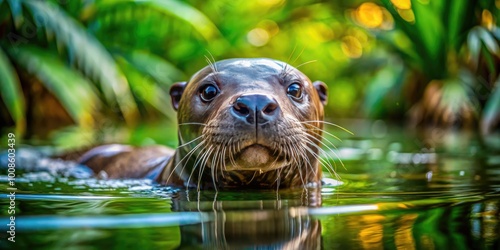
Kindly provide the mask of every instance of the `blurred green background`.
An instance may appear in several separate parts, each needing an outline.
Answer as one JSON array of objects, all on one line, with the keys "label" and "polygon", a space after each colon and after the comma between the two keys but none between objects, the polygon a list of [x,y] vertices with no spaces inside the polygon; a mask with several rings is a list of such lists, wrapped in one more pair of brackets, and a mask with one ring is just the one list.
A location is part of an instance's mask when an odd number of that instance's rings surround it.
[{"label": "blurred green background", "polygon": [[237,1],[169,0],[58,0],[46,1],[24,0],[0,0],[0,129],[3,135],[10,131],[32,143],[40,141],[73,147],[112,141],[131,141],[137,144],[164,141],[175,140],[175,113],[170,106],[169,87],[174,82],[184,80],[207,64],[207,58],[218,60],[236,57],[268,57],[288,62],[297,67],[313,80],[322,80],[329,85],[329,102],[326,108],[327,119],[362,118],[401,121],[413,127],[436,126],[448,129],[472,129],[485,137],[498,131],[500,120],[500,92],[499,83],[500,57],[499,0],[457,1],[435,0],[387,0],[377,1],[355,0],[321,1],[301,0],[297,1],[275,0]]}]

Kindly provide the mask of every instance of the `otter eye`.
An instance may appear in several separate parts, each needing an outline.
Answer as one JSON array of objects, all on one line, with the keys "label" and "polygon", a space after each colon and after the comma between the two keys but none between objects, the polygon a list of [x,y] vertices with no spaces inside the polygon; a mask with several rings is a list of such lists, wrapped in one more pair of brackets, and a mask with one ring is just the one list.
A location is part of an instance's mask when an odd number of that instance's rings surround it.
[{"label": "otter eye", "polygon": [[288,87],[287,92],[287,94],[296,100],[300,100],[302,97],[303,96],[302,91],[302,86],[298,83],[293,83]]},{"label": "otter eye", "polygon": [[213,85],[204,85],[200,90],[200,95],[201,99],[205,102],[208,102],[212,100],[216,97],[219,92],[217,88]]}]

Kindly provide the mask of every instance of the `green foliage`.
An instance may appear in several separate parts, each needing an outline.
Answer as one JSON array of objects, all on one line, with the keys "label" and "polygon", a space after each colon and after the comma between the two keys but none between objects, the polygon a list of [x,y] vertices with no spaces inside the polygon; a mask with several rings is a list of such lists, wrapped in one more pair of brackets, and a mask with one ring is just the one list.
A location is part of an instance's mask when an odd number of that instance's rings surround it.
[{"label": "green foliage", "polygon": [[101,105],[100,101],[95,93],[96,91],[88,80],[84,78],[77,72],[66,67],[61,61],[54,57],[49,53],[35,47],[22,46],[14,50],[10,53],[12,58],[20,65],[27,65],[27,72],[35,76],[44,83],[45,87],[50,91],[58,98],[74,120],[79,124],[84,125],[92,121],[88,114],[92,114],[95,109]]},{"label": "green foliage", "polygon": [[[381,99],[390,100],[394,103],[401,101],[405,89],[412,89],[411,96],[417,99],[408,98],[405,105],[408,109],[424,93],[429,82],[439,80],[443,83],[442,94],[443,98],[442,103],[446,109],[452,110],[460,116],[462,111],[458,107],[457,102],[466,103],[468,107],[478,113],[482,112],[485,117],[487,112],[490,116],[500,117],[500,106],[492,104],[497,102],[496,95],[491,91],[498,91],[498,61],[500,57],[498,29],[497,21],[499,10],[495,5],[494,1],[485,0],[481,1],[403,1],[381,0],[382,5],[390,14],[394,22],[395,29],[387,31],[372,29],[372,33],[377,37],[379,42],[389,49],[390,53],[403,60],[403,64],[410,72],[406,71],[390,74],[385,73],[391,69],[376,70],[376,75],[370,82],[371,90],[365,101],[367,113],[380,118],[380,110],[385,111],[391,110],[390,106],[375,105],[374,99]],[[388,82],[397,82],[399,86],[393,86],[400,91],[396,96],[386,93],[386,86]],[[401,3],[407,3],[411,8],[401,7]],[[395,69],[399,66],[386,65]],[[499,126],[492,123],[489,127]]]},{"label": "green foliage", "polygon": [[[154,54],[168,52],[168,48],[149,48],[148,42],[141,44],[139,37],[157,33],[159,27],[151,22],[147,22],[148,28],[155,28],[144,34],[144,30],[132,29],[131,25],[137,25],[138,16],[151,13],[158,13],[160,19],[152,20],[159,24],[167,22],[181,22],[198,32],[198,40],[215,38],[220,36],[216,27],[209,19],[196,9],[180,1],[99,1],[85,4],[78,1],[57,4],[52,1],[13,1],[0,2],[3,24],[8,28],[0,42],[0,46],[9,53],[0,53],[0,64],[2,99],[17,127],[19,134],[23,133],[26,122],[26,110],[21,85],[16,75],[20,73],[22,79],[31,79],[32,75],[57,98],[76,123],[85,127],[96,123],[100,112],[109,113],[109,110],[123,117],[128,124],[137,123],[138,104],[142,115],[148,115],[149,106],[164,116],[171,117],[175,116],[169,106],[168,87],[171,83],[185,78],[184,73],[163,57]],[[112,29],[117,27],[113,20],[119,16],[118,23],[124,28],[119,34],[128,35],[130,39],[121,41],[115,40]],[[157,41],[161,42],[165,37],[159,37]],[[127,15],[127,11],[131,11],[131,15]],[[136,34],[130,34],[131,30]]]},{"label": "green foliage", "polygon": [[[0,0],[0,68],[2,99],[5,110],[0,104],[0,116],[18,127],[18,131],[30,130],[29,105],[44,105],[25,103],[27,91],[34,82],[40,82],[60,103],[78,126],[124,123],[131,125],[147,119],[173,119],[174,113],[170,106],[168,88],[174,82],[183,80],[207,64],[206,57],[213,57],[217,60],[234,57],[268,57],[286,61],[299,68],[314,80],[322,80],[330,86],[330,100],[326,109],[327,117],[357,117],[365,115],[374,118],[401,118],[419,100],[429,82],[436,80],[453,87],[443,87],[444,95],[460,98],[494,122],[500,112],[498,103],[498,69],[500,32],[497,25],[499,10],[493,0],[464,1],[409,1],[383,0],[372,2],[362,0],[320,2],[312,0],[288,1],[258,1],[144,0],[56,1]],[[43,60],[44,64],[33,64],[33,60]],[[66,92],[76,90],[79,84],[78,94]]]},{"label": "green foliage", "polygon": [[107,101],[112,104],[116,100],[125,118],[132,116],[136,108],[131,95],[130,90],[123,75],[117,67],[112,57],[100,43],[92,36],[88,34],[83,27],[55,5],[49,2],[33,1],[22,1],[35,18],[36,28],[45,29],[49,32],[53,32],[58,45],[67,47],[68,58],[71,64],[75,63],[85,75],[90,76],[97,81],[101,83],[100,86]]},{"label": "green foliage", "polygon": [[17,133],[21,135],[24,131],[26,124],[24,116],[25,107],[25,103],[20,86],[19,80],[5,53],[0,49],[0,70],[1,82],[0,87],[2,99],[3,99],[9,111],[17,125]]},{"label": "green foliage", "polygon": [[[405,55],[409,58],[408,63],[422,71],[431,79],[443,79],[449,76],[449,72],[448,63],[454,63],[448,61],[448,53],[452,52],[456,53],[462,47],[466,37],[467,31],[477,22],[477,18],[463,18],[466,17],[474,17],[476,9],[474,1],[411,1],[411,10],[414,16],[411,20],[406,20],[399,14],[400,10],[389,0],[382,0],[383,5],[391,14],[394,19],[396,28],[393,32],[401,32],[411,44],[411,45],[404,48],[398,47],[398,36],[392,36],[382,39],[389,42],[388,44],[398,53]],[[387,37],[388,32],[380,34]]]}]

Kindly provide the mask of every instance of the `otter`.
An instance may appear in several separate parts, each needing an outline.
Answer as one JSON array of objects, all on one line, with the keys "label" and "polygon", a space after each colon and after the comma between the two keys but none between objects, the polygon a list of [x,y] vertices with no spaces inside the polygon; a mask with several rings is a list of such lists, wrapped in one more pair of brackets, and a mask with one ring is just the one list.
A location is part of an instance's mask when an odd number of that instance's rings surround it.
[{"label": "otter", "polygon": [[324,106],[327,101],[327,85],[320,81],[312,82],[307,76],[287,63],[271,59],[259,58],[247,59],[239,58],[224,60],[212,63],[196,73],[186,82],[179,82],[172,85],[170,91],[172,106],[177,111],[179,147],[175,150],[162,146],[136,148],[124,145],[106,145],[97,147],[85,153],[79,158],[78,162],[88,166],[101,177],[112,178],[151,178],[161,184],[191,188],[206,189],[254,188],[261,189],[300,187],[310,185],[321,185],[321,164],[325,165],[329,163],[319,158],[321,152],[324,112]]}]

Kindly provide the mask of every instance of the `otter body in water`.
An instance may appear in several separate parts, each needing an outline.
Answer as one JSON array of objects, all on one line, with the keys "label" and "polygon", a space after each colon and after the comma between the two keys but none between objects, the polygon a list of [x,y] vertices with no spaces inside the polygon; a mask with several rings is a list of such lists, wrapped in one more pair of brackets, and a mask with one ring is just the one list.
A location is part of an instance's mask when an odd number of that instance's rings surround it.
[{"label": "otter body in water", "polygon": [[172,86],[170,92],[173,107],[178,113],[178,130],[179,146],[175,151],[161,146],[145,148],[134,148],[122,145],[108,145],[95,148],[86,153],[78,161],[92,168],[95,172],[110,178],[133,178],[150,177],[162,184],[202,188],[282,188],[302,186],[308,184],[319,184],[321,179],[321,170],[319,157],[323,126],[323,107],[326,102],[327,88],[323,82],[312,82],[300,71],[283,62],[267,59],[230,59],[214,63],[195,73],[188,82],[177,83]]}]

